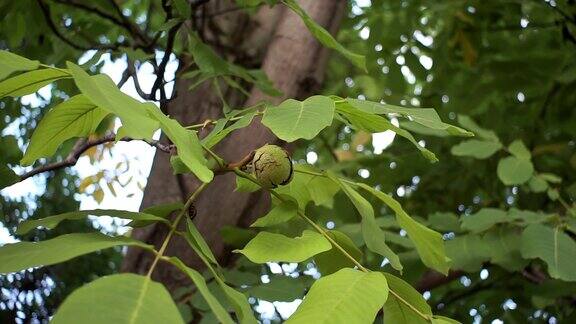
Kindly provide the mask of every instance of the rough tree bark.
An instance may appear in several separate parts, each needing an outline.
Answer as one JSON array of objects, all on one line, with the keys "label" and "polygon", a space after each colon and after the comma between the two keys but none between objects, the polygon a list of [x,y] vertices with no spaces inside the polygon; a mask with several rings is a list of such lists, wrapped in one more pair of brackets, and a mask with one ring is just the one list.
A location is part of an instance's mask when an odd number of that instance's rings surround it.
[{"label": "rough tree bark", "polygon": [[[284,94],[282,98],[266,98],[274,102],[279,102],[285,98],[303,98],[313,93],[322,82],[328,51],[321,46],[308,31],[298,16],[281,6],[271,9],[265,8],[254,17],[259,23],[255,30],[250,28],[253,24],[242,21],[245,17],[232,18],[225,23],[233,32],[242,44],[252,44],[242,53],[238,53],[237,58],[245,55],[260,57],[261,66],[271,80]],[[226,225],[244,226],[256,217],[263,215],[268,205],[262,193],[247,194],[234,192],[235,180],[232,173],[216,177],[195,203],[198,214],[194,221],[221,263],[227,263],[229,256],[220,236],[220,229]],[[168,157],[164,154],[156,154],[145,191],[142,208],[157,204],[184,200],[199,184],[192,176],[173,176]],[[168,106],[168,113],[183,124],[192,124],[220,116],[222,110],[220,102],[207,85],[193,92],[187,90],[189,82],[179,78],[176,83],[177,96]],[[216,147],[216,152],[229,161],[236,161],[254,149],[266,143],[275,143],[279,141],[256,119],[252,125],[235,133]],[[299,2],[313,19],[331,31],[336,32],[345,9],[346,1],[322,0],[304,0]],[[144,274],[151,262],[151,255],[136,249],[130,249],[123,263],[123,270]],[[194,268],[203,268],[183,239],[177,238],[172,240],[167,251],[167,255],[175,255]],[[172,289],[187,283],[187,279],[175,269],[167,265],[160,265],[153,276]],[[133,236],[159,246],[166,234],[166,228],[160,225],[135,230]],[[247,106],[267,97],[255,88],[245,104]],[[232,103],[243,105],[236,98],[232,93]]]}]

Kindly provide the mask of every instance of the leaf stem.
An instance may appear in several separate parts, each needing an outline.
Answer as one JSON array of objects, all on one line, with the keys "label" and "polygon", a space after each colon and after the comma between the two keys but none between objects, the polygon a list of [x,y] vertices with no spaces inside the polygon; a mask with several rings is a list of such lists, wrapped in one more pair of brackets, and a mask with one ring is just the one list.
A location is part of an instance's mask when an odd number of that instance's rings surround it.
[{"label": "leaf stem", "polygon": [[[200,129],[206,127],[207,125],[216,124],[217,120],[208,119],[203,122],[198,124],[194,124],[189,126],[184,127],[187,129]],[[242,115],[240,116],[233,117],[227,120],[230,122],[231,121],[236,121],[241,119],[245,116]],[[264,113],[263,111],[259,111],[255,113],[255,116],[263,115]]]},{"label": "leaf stem", "polygon": [[[324,177],[329,178],[326,174],[318,172],[305,170],[300,169],[296,169],[293,171],[300,173],[302,173],[316,176],[320,176]],[[355,182],[354,181],[343,178],[340,178],[340,181],[342,181],[352,185],[356,186],[359,185]]]},{"label": "leaf stem", "polygon": [[[297,214],[312,226],[317,231],[321,234],[335,247],[346,257],[358,267],[362,272],[372,272],[365,267],[353,257],[340,245],[321,227],[304,214],[302,210],[298,208]],[[421,317],[430,323],[430,316],[423,313],[391,289],[389,289],[390,294],[391,294],[400,301]],[[248,174],[237,169],[234,169],[234,173],[239,176],[249,180],[256,184],[260,185],[257,180]],[[269,193],[273,195],[282,202],[287,201],[279,194],[272,190],[266,189]],[[320,176],[326,176],[323,174],[311,171],[304,171],[304,173]],[[342,178],[343,181],[353,182]]]},{"label": "leaf stem", "polygon": [[52,66],[45,64],[40,63],[39,66],[45,68],[54,69],[59,71],[70,75],[70,74],[67,69],[64,69]]},{"label": "leaf stem", "polygon": [[186,203],[182,208],[172,224],[171,228],[163,242],[151,266],[148,271],[146,277],[150,278],[159,260],[163,259],[163,255],[167,247],[170,240],[177,230],[178,225],[183,217],[183,216],[187,214],[190,207],[196,198],[206,187],[209,183],[202,183],[193,193],[189,198]]}]

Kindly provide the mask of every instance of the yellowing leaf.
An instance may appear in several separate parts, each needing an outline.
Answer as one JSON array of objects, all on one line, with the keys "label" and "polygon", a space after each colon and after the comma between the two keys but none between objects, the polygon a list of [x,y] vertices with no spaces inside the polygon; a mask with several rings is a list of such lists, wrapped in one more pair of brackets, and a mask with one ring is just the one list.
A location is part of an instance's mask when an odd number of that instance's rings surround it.
[{"label": "yellowing leaf", "polygon": [[102,188],[98,187],[93,193],[92,195],[93,197],[99,204],[102,203],[102,202],[104,198],[104,190],[103,192]]}]

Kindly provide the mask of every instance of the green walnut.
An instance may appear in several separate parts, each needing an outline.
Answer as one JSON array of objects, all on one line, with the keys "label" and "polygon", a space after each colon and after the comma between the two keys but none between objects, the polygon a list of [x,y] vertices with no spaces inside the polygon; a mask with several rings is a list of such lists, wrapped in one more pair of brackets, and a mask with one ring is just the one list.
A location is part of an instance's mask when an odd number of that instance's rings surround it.
[{"label": "green walnut", "polygon": [[275,145],[265,145],[255,151],[251,164],[252,169],[256,178],[261,185],[266,188],[275,188],[279,185],[286,185],[291,181],[293,174],[293,165],[290,157],[287,151]]}]

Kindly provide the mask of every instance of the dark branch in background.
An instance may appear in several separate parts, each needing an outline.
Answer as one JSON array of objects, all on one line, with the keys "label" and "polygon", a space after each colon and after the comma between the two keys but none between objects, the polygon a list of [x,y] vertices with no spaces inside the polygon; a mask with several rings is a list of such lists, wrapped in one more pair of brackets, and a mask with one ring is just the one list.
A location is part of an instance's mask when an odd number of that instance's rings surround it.
[{"label": "dark branch in background", "polygon": [[550,22],[542,23],[536,23],[530,22],[525,28],[519,24],[498,26],[490,26],[485,28],[471,27],[467,27],[462,30],[468,31],[477,32],[487,32],[510,31],[523,31],[533,29],[540,29],[556,27],[560,26],[560,25],[566,21],[563,20],[559,20]]},{"label": "dark branch in background", "polygon": [[437,287],[441,286],[450,282],[460,277],[466,273],[457,269],[456,271],[450,271],[448,275],[446,276],[434,271],[430,271],[426,272],[418,282],[415,287],[419,292],[429,291]]},{"label": "dark branch in background", "polygon": [[[181,27],[182,23],[180,23],[170,29],[168,33],[167,43],[163,58],[160,63],[156,72],[157,77],[153,85],[150,94],[155,100],[156,94],[159,88],[164,86],[164,74],[171,55],[174,47],[175,38],[179,28]],[[161,96],[160,98],[160,102],[163,102],[167,100],[166,96],[164,91],[160,91]]]},{"label": "dark branch in background", "polygon": [[[73,0],[51,0],[57,3],[75,8],[83,11],[87,13],[96,15],[127,31],[130,36],[135,40],[135,44],[119,43],[106,47],[106,45],[90,45],[99,49],[110,49],[114,50],[121,46],[130,46],[143,49],[146,53],[152,53],[158,39],[159,38],[151,38],[127,17],[122,12],[122,10],[116,2],[112,0],[108,0],[118,17],[101,9],[96,6],[92,6],[83,1]],[[92,49],[92,47],[85,46],[74,43],[70,39],[66,38],[62,32],[58,31],[56,25],[52,22],[51,28],[63,41],[77,49],[82,50]],[[43,13],[46,9],[50,14],[50,9],[46,3],[44,3]],[[38,0],[42,2],[46,0]],[[62,39],[63,37],[67,40]]]},{"label": "dark branch in background", "polygon": [[[64,160],[57,162],[44,165],[25,173],[20,176],[20,181],[22,181],[37,174],[49,171],[51,171],[66,167],[74,166],[83,153],[92,147],[109,142],[116,141],[115,134],[111,133],[101,138],[88,140],[79,140],[75,145],[72,150]],[[163,152],[170,153],[173,149],[172,145],[163,144],[158,141],[144,141],[149,145],[154,147]],[[136,140],[125,136],[118,141],[127,141],[125,142]]]},{"label": "dark branch in background", "polygon": [[123,14],[122,10],[118,4],[115,0],[109,0],[110,5],[112,6],[120,18],[121,18],[122,24],[121,26],[125,28],[135,39],[139,39],[144,43],[144,48],[151,49],[155,43],[155,39],[150,39],[146,34],[141,31],[139,27],[134,24],[130,19]]},{"label": "dark branch in background", "polygon": [[[143,91],[140,85],[140,84],[134,64],[129,58],[127,61],[127,67],[124,73],[125,73],[129,76],[127,77],[132,77],[134,84],[135,89],[139,96],[146,100],[153,100],[155,99],[151,92],[150,94],[149,94]],[[157,78],[158,80],[158,75]]]},{"label": "dark branch in background", "polygon": [[122,74],[121,79],[117,85],[117,86],[119,89],[127,82],[131,75],[129,69],[130,64],[125,70],[124,70]]},{"label": "dark branch in background", "polygon": [[553,10],[557,12],[568,21],[574,24],[576,24],[576,17],[572,17],[562,10],[556,5],[552,5],[551,3],[547,3],[548,7],[552,8]]},{"label": "dark branch in background", "polygon": [[76,43],[70,39],[65,36],[58,28],[58,27],[52,19],[51,11],[49,6],[42,0],[37,0],[37,4],[38,3],[46,21],[49,27],[57,37],[65,43],[74,48],[82,51],[86,51],[94,49],[115,50],[122,46],[126,43],[104,44],[99,44],[83,45]]},{"label": "dark branch in background", "polygon": [[123,23],[123,22],[114,16],[106,12],[95,6],[91,6],[83,2],[77,2],[73,0],[52,0],[54,2],[84,10],[88,13],[94,14],[115,24],[126,29],[126,30],[130,31]]}]

